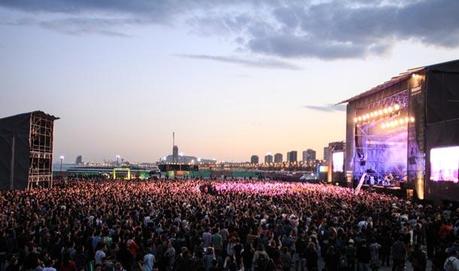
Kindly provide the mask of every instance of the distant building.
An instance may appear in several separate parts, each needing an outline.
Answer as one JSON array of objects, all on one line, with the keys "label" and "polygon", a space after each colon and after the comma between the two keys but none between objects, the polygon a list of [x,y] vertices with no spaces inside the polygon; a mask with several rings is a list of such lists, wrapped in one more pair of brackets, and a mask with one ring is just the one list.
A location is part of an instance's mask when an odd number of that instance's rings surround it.
[{"label": "distant building", "polygon": [[76,158],[75,163],[77,165],[82,165],[83,164],[83,160],[82,155],[78,155]]},{"label": "distant building", "polygon": [[164,162],[169,163],[192,163],[190,164],[198,163],[198,158],[194,156],[181,155],[177,154],[177,156],[173,155],[167,155],[163,160]]},{"label": "distant building", "polygon": [[287,161],[290,162],[297,162],[297,151],[291,151],[287,153]]},{"label": "distant building", "polygon": [[214,159],[198,158],[197,160],[199,164],[216,164],[217,162],[218,161]]},{"label": "distant building", "polygon": [[316,151],[315,151],[311,149],[308,149],[302,152],[302,161],[304,162],[316,160]]},{"label": "distant building", "polygon": [[259,157],[256,155],[252,155],[250,159],[251,164],[259,164]]},{"label": "distant building", "polygon": [[274,156],[274,163],[282,163],[283,161],[283,155],[280,153],[276,153]]},{"label": "distant building", "polygon": [[323,152],[323,160],[328,161],[329,159],[329,147],[327,146],[328,147],[324,147]]},{"label": "distant building", "polygon": [[173,136],[172,143],[173,143],[172,146],[173,146],[172,151],[172,162],[174,163],[178,163],[182,161],[179,161],[179,151],[178,147],[175,143],[175,132],[173,132],[172,138]]},{"label": "distant building", "polygon": [[273,163],[273,155],[269,154],[268,154],[267,155],[266,154],[264,158],[264,162],[265,164],[269,164]]},{"label": "distant building", "polygon": [[177,145],[174,145],[173,148],[172,158],[172,162],[176,162],[175,163],[179,162],[179,150]]}]

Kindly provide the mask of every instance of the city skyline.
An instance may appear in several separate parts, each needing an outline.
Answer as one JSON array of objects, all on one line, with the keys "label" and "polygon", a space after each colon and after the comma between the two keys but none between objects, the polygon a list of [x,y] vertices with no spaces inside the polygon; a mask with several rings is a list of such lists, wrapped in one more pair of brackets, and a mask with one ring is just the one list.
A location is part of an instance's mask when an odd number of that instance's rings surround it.
[{"label": "city skyline", "polygon": [[103,1],[93,2],[70,0],[37,3],[19,0],[0,3],[0,89],[0,118],[39,109],[61,118],[55,122],[55,162],[61,155],[73,162],[78,154],[91,161],[109,160],[119,155],[130,161],[141,162],[155,161],[171,152],[172,145],[170,136],[173,130],[177,135],[177,144],[184,153],[202,157],[214,157],[220,161],[247,161],[251,154],[282,153],[292,150],[315,149],[321,159],[323,149],[328,143],[345,139],[345,112],[343,106],[331,106],[345,99],[384,82],[406,69],[456,59],[459,54],[459,21],[455,15],[459,12],[459,2],[451,0],[429,1],[313,1],[309,2],[297,1],[239,1],[215,3],[207,0],[159,3],[146,1],[119,2]]}]

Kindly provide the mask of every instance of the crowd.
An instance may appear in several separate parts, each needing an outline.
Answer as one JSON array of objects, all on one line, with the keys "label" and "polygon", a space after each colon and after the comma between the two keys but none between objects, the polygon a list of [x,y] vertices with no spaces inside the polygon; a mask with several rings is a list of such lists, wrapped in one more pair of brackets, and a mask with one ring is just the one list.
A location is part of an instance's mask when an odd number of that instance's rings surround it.
[{"label": "crowd", "polygon": [[266,181],[206,181],[200,180],[140,182],[108,181],[82,181],[74,180],[58,187],[25,191],[4,191],[0,193],[0,270],[72,271],[77,270],[144,270],[207,270],[376,270],[389,266],[394,270],[403,270],[407,264],[414,270],[426,270],[428,258],[434,270],[459,270],[459,211],[451,205],[441,206],[416,203],[390,196],[365,191],[356,195],[349,189],[334,186]]}]

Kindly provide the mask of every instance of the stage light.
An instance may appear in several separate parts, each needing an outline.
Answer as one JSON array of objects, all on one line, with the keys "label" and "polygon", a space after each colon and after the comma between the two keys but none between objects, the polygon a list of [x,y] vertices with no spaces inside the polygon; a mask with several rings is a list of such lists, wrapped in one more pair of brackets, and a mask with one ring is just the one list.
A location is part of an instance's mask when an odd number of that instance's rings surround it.
[{"label": "stage light", "polygon": [[357,117],[353,119],[355,124],[356,123],[358,122],[358,118]]},{"label": "stage light", "polygon": [[413,124],[415,122],[415,118],[413,117],[411,117],[410,120]]},{"label": "stage light", "polygon": [[400,105],[399,104],[395,104],[394,107],[395,111],[398,111],[400,109]]}]

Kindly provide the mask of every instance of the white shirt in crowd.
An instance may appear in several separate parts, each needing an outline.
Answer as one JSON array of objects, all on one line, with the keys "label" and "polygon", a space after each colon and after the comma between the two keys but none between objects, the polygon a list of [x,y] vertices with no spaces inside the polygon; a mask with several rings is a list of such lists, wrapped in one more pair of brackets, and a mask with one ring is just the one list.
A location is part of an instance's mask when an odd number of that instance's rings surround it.
[{"label": "white shirt in crowd", "polygon": [[98,264],[103,264],[103,261],[106,256],[105,252],[102,250],[97,250],[95,254],[95,262],[96,266]]},{"label": "white shirt in crowd", "polygon": [[153,271],[155,257],[154,256],[152,253],[149,253],[145,255],[143,261],[143,270],[146,271]]},{"label": "white shirt in crowd", "polygon": [[451,256],[447,258],[444,264],[444,270],[447,271],[459,271],[459,259],[454,256]]}]

